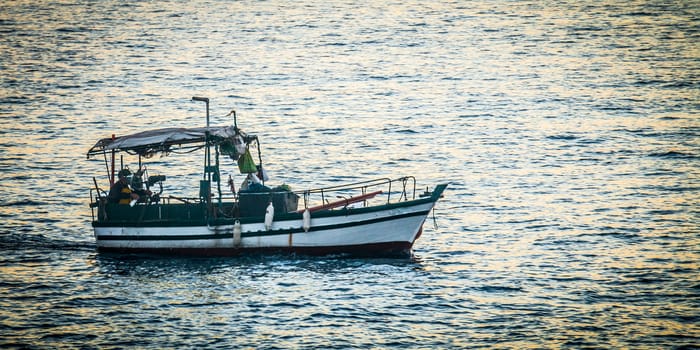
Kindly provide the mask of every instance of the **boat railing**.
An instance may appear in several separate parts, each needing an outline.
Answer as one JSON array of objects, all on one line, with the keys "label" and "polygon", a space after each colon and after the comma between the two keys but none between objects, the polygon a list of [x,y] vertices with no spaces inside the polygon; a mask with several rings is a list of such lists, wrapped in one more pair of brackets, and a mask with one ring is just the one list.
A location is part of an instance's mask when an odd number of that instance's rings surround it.
[{"label": "boat railing", "polygon": [[[97,215],[103,215],[102,220],[107,220],[107,214],[105,210],[105,207],[108,202],[108,193],[99,187],[92,187],[90,190],[90,205],[92,220],[95,221]],[[168,196],[160,196],[155,199],[149,198],[144,202],[139,202],[138,205],[162,204],[167,205],[171,204],[172,202],[176,203],[193,204],[199,204],[204,201],[200,198],[190,197],[192,198],[179,197],[170,195]]]},{"label": "boat railing", "polygon": [[[405,201],[416,198],[416,179],[412,176],[406,176],[395,179],[387,178],[381,178],[346,184],[294,192],[303,198],[303,208],[330,209],[337,206],[346,206],[358,202],[366,202],[377,195],[386,194],[386,205],[392,202],[392,193],[395,197],[397,193],[396,187],[398,186],[398,193],[399,197],[396,201]],[[311,207],[312,196],[320,196],[321,206]],[[347,196],[360,190],[360,195]]]},{"label": "boat railing", "polygon": [[92,220],[95,221],[95,215],[96,217],[95,209],[102,206],[106,203],[107,193],[103,190],[98,187],[90,188],[90,204]]},{"label": "boat railing", "polygon": [[[307,209],[311,211],[329,210],[339,208],[346,208],[353,204],[362,203],[366,207],[369,201],[375,198],[381,198],[385,196],[387,205],[393,202],[409,201],[416,198],[416,179],[411,175],[398,178],[382,178],[340,185],[290,192],[297,196],[303,198],[303,202],[297,207],[295,199],[293,206],[286,208],[291,212],[301,212]],[[107,204],[107,192],[96,186],[90,189],[90,204],[92,220],[108,220],[105,208]],[[170,195],[158,197],[154,202],[148,201],[137,205],[149,205],[156,204],[167,205],[177,203],[189,205],[198,205],[208,202],[204,199],[196,197],[181,197]],[[229,211],[234,210],[230,207],[233,203],[235,209],[242,203],[239,195],[222,197],[222,201]],[[221,206],[212,198],[210,210],[222,211]],[[272,196],[272,192],[259,194]]]}]

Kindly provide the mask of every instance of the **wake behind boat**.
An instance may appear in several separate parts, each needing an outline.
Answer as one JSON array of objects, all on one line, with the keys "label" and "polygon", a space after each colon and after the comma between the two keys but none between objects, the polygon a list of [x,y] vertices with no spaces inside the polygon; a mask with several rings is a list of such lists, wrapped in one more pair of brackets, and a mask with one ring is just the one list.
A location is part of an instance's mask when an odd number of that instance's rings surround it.
[{"label": "wake behind boat", "polygon": [[[424,222],[448,184],[441,184],[416,196],[416,179],[409,176],[396,179],[377,179],[324,188],[295,191],[285,185],[274,187],[267,186],[259,139],[238,129],[234,111],[234,126],[209,127],[209,102],[207,98],[193,97],[194,101],[206,102],[207,126],[198,128],[165,128],[99,140],[87,153],[88,158],[100,155],[104,158],[110,185],[109,193],[98,186],[97,179],[93,178],[94,187],[90,192],[94,233],[99,250],[108,252],[201,255],[234,255],[248,251],[290,252],[315,255],[345,253],[364,256],[410,255],[413,244],[421,235]],[[203,169],[196,198],[162,194],[166,175],[148,175],[149,170],[143,162],[156,154],[165,155],[203,150]],[[233,159],[245,180],[237,190],[232,178],[222,180],[221,171],[224,166],[220,159],[227,157]],[[132,172],[123,162],[124,155],[139,159]],[[116,154],[122,155],[118,171],[116,164]],[[257,165],[253,156],[257,149]]]}]

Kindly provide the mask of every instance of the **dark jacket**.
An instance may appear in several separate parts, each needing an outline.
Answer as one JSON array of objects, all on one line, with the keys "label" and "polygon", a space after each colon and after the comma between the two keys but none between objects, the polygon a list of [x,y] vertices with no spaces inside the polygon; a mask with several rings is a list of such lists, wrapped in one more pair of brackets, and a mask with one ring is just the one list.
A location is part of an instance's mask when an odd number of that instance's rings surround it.
[{"label": "dark jacket", "polygon": [[112,186],[108,195],[108,200],[110,203],[129,204],[131,200],[131,190],[127,184],[122,183],[122,181],[118,181]]}]

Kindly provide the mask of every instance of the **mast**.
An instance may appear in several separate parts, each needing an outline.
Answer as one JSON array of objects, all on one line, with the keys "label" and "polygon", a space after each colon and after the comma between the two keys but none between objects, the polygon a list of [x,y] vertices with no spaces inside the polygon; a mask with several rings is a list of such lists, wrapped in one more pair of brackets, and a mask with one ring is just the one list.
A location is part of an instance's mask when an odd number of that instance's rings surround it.
[{"label": "mast", "polygon": [[218,198],[218,206],[222,208],[222,197],[220,176],[219,167],[219,154],[218,145],[215,149],[216,156],[215,165],[212,165],[211,145],[209,140],[210,134],[209,129],[210,125],[209,98],[193,96],[191,100],[196,101],[204,102],[206,106],[206,126],[207,130],[205,132],[205,150],[204,171],[202,180],[200,182],[200,198],[205,199],[208,207],[211,208],[211,189],[212,181],[217,182]]},{"label": "mast", "polygon": [[[211,204],[211,171],[210,173],[211,162],[209,138],[209,98],[203,97],[199,97],[193,96],[191,100],[196,101],[204,102],[206,106],[206,125],[207,129],[205,132],[205,153],[203,178],[200,181],[200,188],[199,195],[201,199],[205,201],[208,208]],[[206,212],[207,217],[209,214],[209,209]]]}]

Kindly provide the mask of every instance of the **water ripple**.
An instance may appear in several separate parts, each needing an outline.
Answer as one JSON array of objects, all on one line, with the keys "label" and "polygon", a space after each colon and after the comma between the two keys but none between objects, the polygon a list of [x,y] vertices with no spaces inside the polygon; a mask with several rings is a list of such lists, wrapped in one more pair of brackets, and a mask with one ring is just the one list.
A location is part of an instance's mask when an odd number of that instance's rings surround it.
[{"label": "water ripple", "polygon": [[[185,2],[11,3],[0,17],[0,106],[0,173],[3,198],[0,203],[0,346],[11,348],[464,348],[693,348],[698,342],[699,197],[697,74],[697,5],[691,2],[660,5],[637,0],[621,3],[456,2],[357,4],[350,2],[208,2],[206,6]],[[93,175],[105,187],[103,159],[85,160],[85,151],[99,138],[163,125],[199,126],[203,123],[201,107],[188,102],[193,94],[211,97],[213,124],[231,123],[224,115],[236,108],[239,125],[261,137],[267,169],[275,181],[305,188],[375,177],[414,175],[422,181],[452,183],[427,224],[411,258],[404,259],[364,259],[253,254],[230,259],[203,259],[96,254],[87,203]],[[154,159],[151,167],[194,189],[181,174],[199,174],[199,155],[191,155],[181,164],[170,158]]]}]

